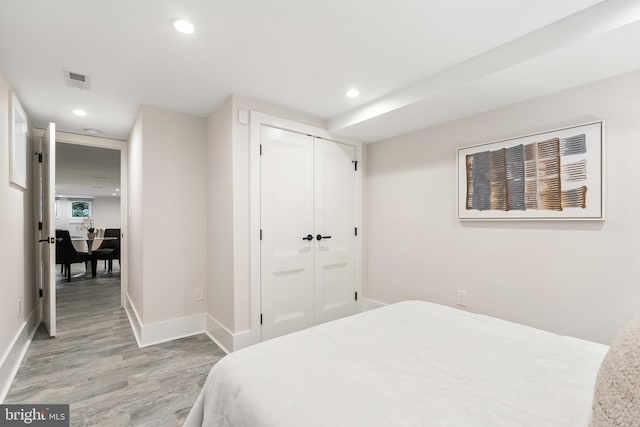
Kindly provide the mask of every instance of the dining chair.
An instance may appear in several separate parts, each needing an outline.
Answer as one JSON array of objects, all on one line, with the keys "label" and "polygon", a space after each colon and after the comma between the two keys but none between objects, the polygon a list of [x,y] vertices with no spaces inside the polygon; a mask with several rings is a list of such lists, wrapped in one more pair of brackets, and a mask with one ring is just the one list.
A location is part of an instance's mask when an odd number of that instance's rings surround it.
[{"label": "dining chair", "polygon": [[62,251],[59,247],[59,242],[58,238],[60,229],[56,229],[56,265],[60,265],[61,267],[60,274],[64,274],[65,272],[65,266],[62,255]]},{"label": "dining chair", "polygon": [[[100,248],[92,252],[92,272],[95,271],[95,267],[97,263],[97,260],[105,260],[105,269],[108,271],[112,271],[113,265],[113,260],[117,259],[120,264],[120,237],[121,233],[119,228],[108,228],[104,230],[104,238],[116,238],[112,239],[103,240]],[[107,260],[108,262],[108,269],[107,266]]]},{"label": "dining chair", "polygon": [[87,268],[87,264],[91,259],[91,255],[85,252],[78,252],[72,243],[69,231],[65,230],[56,229],[56,263],[59,263],[63,265],[66,272],[68,282],[71,282],[71,264],[85,262],[85,269]]}]

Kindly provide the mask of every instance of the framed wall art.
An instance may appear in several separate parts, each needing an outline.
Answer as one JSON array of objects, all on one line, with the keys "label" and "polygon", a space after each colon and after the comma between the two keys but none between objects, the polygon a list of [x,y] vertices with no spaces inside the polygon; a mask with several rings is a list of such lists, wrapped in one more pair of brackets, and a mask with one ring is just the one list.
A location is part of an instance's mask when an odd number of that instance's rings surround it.
[{"label": "framed wall art", "polygon": [[15,184],[23,189],[27,189],[27,174],[28,128],[27,117],[15,94],[11,93],[10,102],[9,127],[10,131],[9,138],[9,166],[10,182]]},{"label": "framed wall art", "polygon": [[462,148],[457,150],[458,180],[458,220],[526,220],[603,220],[605,203],[604,166],[604,121],[590,123]]}]

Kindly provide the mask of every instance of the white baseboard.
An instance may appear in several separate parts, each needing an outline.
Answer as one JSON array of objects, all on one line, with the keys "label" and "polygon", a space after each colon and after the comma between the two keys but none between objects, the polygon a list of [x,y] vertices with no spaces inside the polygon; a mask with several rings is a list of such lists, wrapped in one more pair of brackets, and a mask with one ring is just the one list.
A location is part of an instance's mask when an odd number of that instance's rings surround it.
[{"label": "white baseboard", "polygon": [[143,323],[133,303],[128,294],[127,297],[125,307],[132,329],[139,347],[145,347],[182,338],[203,333],[205,332],[205,318],[206,314],[204,313],[152,323]]},{"label": "white baseboard", "polygon": [[206,333],[220,348],[228,354],[229,353],[254,344],[254,343],[251,331],[245,331],[237,333],[233,333],[213,317],[207,314],[206,323]]},{"label": "white baseboard", "polygon": [[245,331],[234,334],[234,345],[233,350],[235,351],[247,347],[256,343],[254,340],[250,330]]},{"label": "white baseboard", "polygon": [[0,362],[0,403],[4,402],[8,392],[31,342],[39,324],[37,312],[39,309],[35,308],[24,323],[20,330],[16,335],[11,345]]},{"label": "white baseboard", "polygon": [[364,299],[364,311],[367,311],[385,306],[388,305],[385,303],[370,299]]},{"label": "white baseboard", "polygon": [[237,333],[233,333],[211,316],[205,313],[153,323],[144,324],[138,312],[128,293],[125,299],[125,309],[139,348],[190,336],[205,333],[224,351],[227,353],[255,344],[250,330]]},{"label": "white baseboard", "polygon": [[141,338],[142,322],[138,313],[133,303],[130,298],[129,294],[127,292],[125,300],[125,311],[127,315],[139,349],[141,347]]},{"label": "white baseboard", "polygon": [[211,316],[207,313],[206,320],[205,331],[210,338],[226,353],[230,353],[233,349],[233,333]]},{"label": "white baseboard", "polygon": [[[232,332],[213,317],[207,314],[206,319],[205,332],[221,349],[227,353],[238,350],[242,348],[247,347],[256,343],[252,335],[250,330],[237,333]],[[370,299],[364,299],[360,309],[366,311],[386,306],[387,304],[382,302]]]},{"label": "white baseboard", "polygon": [[142,333],[141,346],[144,347],[195,335],[205,333],[205,313],[195,315],[147,324],[143,324],[142,329]]}]

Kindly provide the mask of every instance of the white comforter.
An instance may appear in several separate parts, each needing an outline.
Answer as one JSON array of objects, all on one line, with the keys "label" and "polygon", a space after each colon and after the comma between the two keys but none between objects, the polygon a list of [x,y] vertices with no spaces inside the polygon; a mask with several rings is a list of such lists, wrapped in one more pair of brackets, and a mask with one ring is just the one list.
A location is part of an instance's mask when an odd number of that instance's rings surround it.
[{"label": "white comforter", "polygon": [[536,426],[587,426],[591,416],[591,403],[597,370],[607,350],[607,346],[565,336],[561,336],[497,319],[426,302],[408,301],[374,310],[261,343],[226,356],[213,367],[202,391],[184,426],[286,427],[391,426]]}]

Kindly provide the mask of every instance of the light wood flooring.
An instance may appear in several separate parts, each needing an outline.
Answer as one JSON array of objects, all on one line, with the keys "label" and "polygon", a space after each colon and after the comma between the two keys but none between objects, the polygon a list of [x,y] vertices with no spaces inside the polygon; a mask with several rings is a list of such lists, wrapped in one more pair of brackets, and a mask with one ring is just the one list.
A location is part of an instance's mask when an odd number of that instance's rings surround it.
[{"label": "light wood flooring", "polygon": [[81,263],[72,267],[72,281],[68,284],[61,275],[57,286],[58,336],[50,340],[45,329],[41,326],[28,350],[7,397],[5,403],[70,403],[71,426],[180,426],[186,418],[203,385],[209,370],[225,353],[204,334],[144,348],[138,348],[125,313],[120,307],[120,275],[116,261],[113,273],[103,272],[99,262],[98,278],[92,279]]}]

